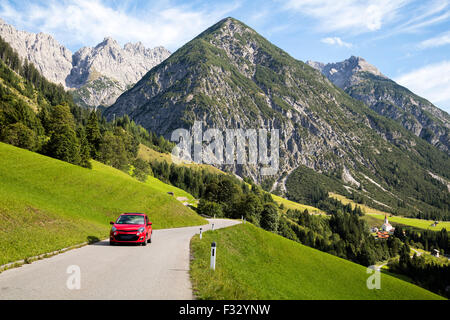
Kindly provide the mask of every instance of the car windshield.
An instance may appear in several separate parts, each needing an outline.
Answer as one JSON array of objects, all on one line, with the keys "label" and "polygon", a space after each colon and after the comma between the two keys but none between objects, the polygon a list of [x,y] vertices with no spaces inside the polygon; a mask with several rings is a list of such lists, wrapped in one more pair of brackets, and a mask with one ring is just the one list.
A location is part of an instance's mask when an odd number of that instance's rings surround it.
[{"label": "car windshield", "polygon": [[144,224],[144,216],[138,215],[121,215],[116,222],[116,224]]}]

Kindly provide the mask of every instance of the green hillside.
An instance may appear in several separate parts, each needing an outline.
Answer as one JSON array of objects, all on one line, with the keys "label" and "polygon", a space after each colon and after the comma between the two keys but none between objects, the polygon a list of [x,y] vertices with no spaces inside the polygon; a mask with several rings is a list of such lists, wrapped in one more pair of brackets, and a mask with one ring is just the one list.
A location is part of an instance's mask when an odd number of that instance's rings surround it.
[{"label": "green hillside", "polygon": [[429,220],[413,218],[409,218],[400,216],[393,216],[392,214],[379,210],[370,207],[363,204],[356,203],[352,200],[338,194],[330,193],[329,196],[336,199],[340,201],[344,204],[350,203],[352,207],[360,206],[365,214],[365,219],[368,221],[374,221],[370,218],[374,218],[380,222],[375,225],[380,226],[386,215],[389,217],[389,222],[394,225],[399,224],[418,228],[426,230],[441,231],[444,227],[446,230],[450,230],[450,221],[438,221],[438,225],[434,225],[435,220]]},{"label": "green hillside", "polygon": [[148,214],[155,229],[204,224],[205,220],[166,193],[170,191],[183,197],[186,193],[176,188],[152,179],[142,183],[122,172],[94,161],[92,170],[87,169],[47,157],[0,142],[0,265],[12,261],[48,252],[96,238],[102,239],[107,238],[110,227],[109,221],[114,220],[121,212],[144,212]]},{"label": "green hillside", "polygon": [[[369,276],[365,267],[297,243],[261,229],[247,223],[232,227],[204,233],[202,241],[196,235],[191,242],[192,253],[195,259],[191,262],[191,275],[194,291],[200,299],[344,299],[440,299],[443,298],[424,289],[386,274],[381,274],[380,289],[369,290],[365,284]],[[209,268],[210,244],[214,240],[217,244],[217,252],[216,269],[213,273]]]},{"label": "green hillside", "polygon": [[[123,93],[112,106],[107,108],[102,115],[111,120],[116,116],[125,114],[148,130],[168,138],[178,128],[191,129],[196,120],[202,122],[202,129],[216,128],[223,132],[232,127],[246,129],[254,128],[277,129],[281,135],[279,149],[280,160],[278,171],[268,180],[280,187],[285,180],[285,196],[291,200],[319,208],[319,202],[327,197],[328,192],[347,194],[345,187],[351,187],[351,181],[360,186],[371,207],[380,202],[391,208],[389,212],[411,217],[431,219],[448,220],[450,197],[447,187],[433,176],[449,179],[450,157],[415,135],[393,120],[381,115],[335,86],[318,71],[295,59],[260,35],[256,31],[234,18],[229,17],[220,21],[181,47],[159,65],[153,68],[131,89]],[[264,180],[258,169],[248,165],[224,166],[220,169],[227,169],[243,177],[251,177],[259,182]]]},{"label": "green hillside", "polygon": [[301,211],[308,210],[309,213],[316,214],[325,214],[324,212],[319,209],[312,206],[301,204],[302,203],[292,201],[276,195],[275,194],[271,194],[272,197],[274,201],[280,205],[284,205],[284,210],[282,211],[286,211],[290,209],[293,210],[299,210]]},{"label": "green hillside", "polygon": [[[391,216],[388,218],[390,223],[394,225],[399,224],[413,227],[426,230],[439,231],[443,229],[450,230],[450,221],[439,221],[437,225],[434,226],[435,220],[426,220],[420,219],[408,218],[397,216]],[[379,220],[381,224],[385,217],[383,215],[375,214],[369,214],[370,216],[375,218]]]}]

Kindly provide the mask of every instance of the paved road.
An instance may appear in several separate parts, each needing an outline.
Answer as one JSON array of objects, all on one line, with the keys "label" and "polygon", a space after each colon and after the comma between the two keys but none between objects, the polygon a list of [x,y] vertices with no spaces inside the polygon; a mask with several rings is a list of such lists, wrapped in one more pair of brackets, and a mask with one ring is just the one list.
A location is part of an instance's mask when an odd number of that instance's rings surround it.
[{"label": "paved road", "polygon": [[[410,249],[413,250],[416,254],[417,256],[421,256],[422,254],[422,252],[420,252],[417,250],[413,248]],[[414,255],[411,255],[411,259],[413,256]]]},{"label": "paved road", "polygon": [[[189,274],[189,261],[190,257],[189,246],[191,237],[200,231],[198,226],[172,229],[155,230],[152,239],[152,243],[145,246],[109,246],[109,241],[104,241],[77,249],[13,269],[7,270],[0,274],[0,299],[159,299],[164,300],[193,299]],[[210,224],[202,227],[204,231],[210,229],[212,222],[216,229],[236,225],[238,221],[219,219],[209,219]],[[68,289],[67,281],[75,275],[76,269],[67,271],[70,266],[78,266],[80,273],[80,289]],[[68,282],[76,286],[76,282]]]}]

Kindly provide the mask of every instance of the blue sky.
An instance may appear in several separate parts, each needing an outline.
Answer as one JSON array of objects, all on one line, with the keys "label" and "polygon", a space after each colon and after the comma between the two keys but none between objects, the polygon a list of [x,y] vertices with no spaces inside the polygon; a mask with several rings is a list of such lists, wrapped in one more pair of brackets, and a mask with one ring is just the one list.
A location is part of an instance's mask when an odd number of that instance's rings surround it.
[{"label": "blue sky", "polygon": [[73,52],[84,46],[94,46],[106,36],[111,36],[122,44],[140,41],[149,48],[162,45],[173,51],[222,18],[231,16],[242,21],[297,59],[330,62],[342,61],[352,55],[361,56],[380,69],[382,73],[431,101],[440,108],[450,112],[450,0],[375,0],[371,1],[347,0],[258,0],[206,1],[201,0],[181,1],[164,0],[160,1],[54,0],[40,1],[18,1],[2,0],[0,7],[0,17],[20,30],[49,33]]}]

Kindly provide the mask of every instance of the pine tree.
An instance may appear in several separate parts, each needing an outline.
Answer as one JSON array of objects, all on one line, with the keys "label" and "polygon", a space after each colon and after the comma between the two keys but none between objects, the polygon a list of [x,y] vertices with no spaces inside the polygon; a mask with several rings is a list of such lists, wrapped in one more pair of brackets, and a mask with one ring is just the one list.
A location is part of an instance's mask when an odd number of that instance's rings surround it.
[{"label": "pine tree", "polygon": [[20,122],[18,122],[9,125],[0,132],[0,140],[6,143],[22,148],[34,151],[37,145],[37,140],[35,132]]},{"label": "pine tree", "polygon": [[90,146],[90,153],[92,158],[94,159],[98,159],[101,140],[101,134],[99,128],[98,120],[97,115],[95,111],[92,111],[89,117],[88,121],[86,125],[86,136]]},{"label": "pine tree", "polygon": [[399,263],[400,267],[404,270],[406,270],[410,262],[410,249],[409,245],[405,243],[402,247],[400,252]]},{"label": "pine tree", "polygon": [[51,157],[74,164],[79,165],[81,160],[80,155],[80,146],[75,130],[75,123],[69,107],[66,105],[59,105],[52,108],[50,123],[50,139],[44,149],[45,154]]},{"label": "pine tree", "polygon": [[278,211],[276,205],[272,203],[266,203],[261,214],[260,224],[263,229],[270,231],[277,231],[278,225]]},{"label": "pine tree", "polygon": [[80,166],[91,169],[92,165],[90,161],[90,145],[87,139],[85,131],[83,127],[79,127],[77,130],[77,135],[79,140],[80,146]]},{"label": "pine tree", "polygon": [[99,151],[99,161],[106,164],[121,170],[126,170],[130,161],[128,157],[125,145],[121,138],[108,131],[104,135],[100,144]]}]

